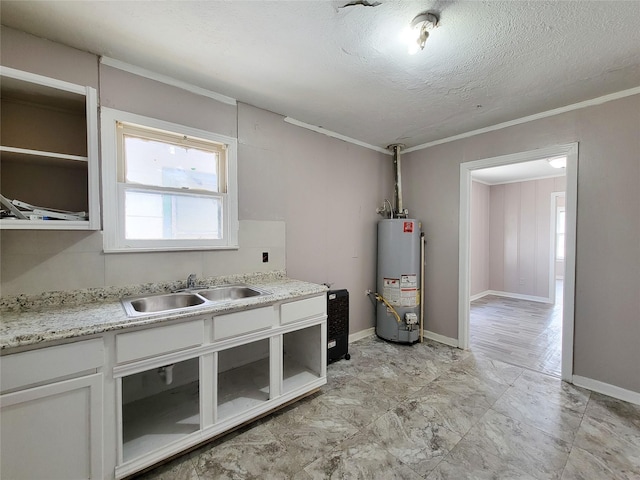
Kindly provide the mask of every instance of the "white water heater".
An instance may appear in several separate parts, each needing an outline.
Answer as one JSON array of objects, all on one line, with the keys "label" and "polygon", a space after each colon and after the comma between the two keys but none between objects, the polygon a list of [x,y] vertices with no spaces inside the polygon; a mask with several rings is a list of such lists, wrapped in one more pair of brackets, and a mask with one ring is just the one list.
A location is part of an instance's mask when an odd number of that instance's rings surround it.
[{"label": "white water heater", "polygon": [[377,302],[376,329],[377,336],[386,340],[402,343],[414,343],[419,340],[421,267],[421,232],[418,220],[406,218],[391,218],[378,221],[377,293],[383,299]]}]

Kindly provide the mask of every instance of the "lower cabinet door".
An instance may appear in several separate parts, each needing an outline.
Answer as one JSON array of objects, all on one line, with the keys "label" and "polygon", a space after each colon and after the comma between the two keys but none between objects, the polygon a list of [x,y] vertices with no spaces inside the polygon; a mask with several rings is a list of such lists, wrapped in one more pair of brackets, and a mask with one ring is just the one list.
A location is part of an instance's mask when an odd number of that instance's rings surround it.
[{"label": "lower cabinet door", "polygon": [[0,428],[2,478],[13,479],[72,479],[103,478],[102,451],[102,417],[102,374],[100,373],[11,393],[0,396]]}]

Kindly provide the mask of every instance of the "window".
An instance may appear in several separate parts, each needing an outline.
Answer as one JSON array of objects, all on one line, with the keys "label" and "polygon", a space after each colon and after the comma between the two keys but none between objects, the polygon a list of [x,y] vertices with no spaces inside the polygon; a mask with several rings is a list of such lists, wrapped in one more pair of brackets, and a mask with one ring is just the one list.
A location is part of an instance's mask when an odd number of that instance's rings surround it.
[{"label": "window", "polygon": [[237,228],[236,139],[129,113],[104,108],[102,112],[103,173],[105,224],[105,251],[185,250],[190,249],[237,248]]},{"label": "window", "polygon": [[556,260],[565,260],[565,207],[557,207],[556,216]]}]

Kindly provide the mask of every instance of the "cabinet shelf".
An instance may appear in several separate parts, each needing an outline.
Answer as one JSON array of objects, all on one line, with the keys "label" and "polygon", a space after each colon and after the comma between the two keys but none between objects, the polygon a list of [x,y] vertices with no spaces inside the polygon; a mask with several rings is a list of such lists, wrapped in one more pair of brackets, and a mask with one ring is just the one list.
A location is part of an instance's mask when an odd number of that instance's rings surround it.
[{"label": "cabinet shelf", "polygon": [[269,400],[269,359],[265,358],[249,364],[220,373],[218,377],[218,420],[222,420],[244,412]]},{"label": "cabinet shelf", "polygon": [[125,462],[165,446],[200,430],[199,382],[194,382],[123,405],[123,458]]},{"label": "cabinet shelf", "polygon": [[0,219],[0,229],[5,230],[78,230],[91,230],[90,223],[88,220],[84,221],[47,220],[26,220],[10,218]]},{"label": "cabinet shelf", "polygon": [[98,158],[98,142],[97,91],[91,87],[78,85],[2,66],[0,70],[0,97],[2,141],[0,148],[0,193],[11,200],[16,199],[47,209],[88,212],[89,221],[74,221],[24,220],[5,218],[0,220],[0,229],[83,230],[96,230],[100,229]]},{"label": "cabinet shelf", "polygon": [[283,391],[288,392],[293,391],[310,383],[319,379],[320,378],[319,374],[301,364],[294,359],[286,355],[285,354],[283,364]]},{"label": "cabinet shelf", "polygon": [[27,161],[42,165],[77,167],[85,166],[88,161],[88,157],[61,153],[27,149],[23,148],[6,146],[0,146],[1,162],[14,162]]}]

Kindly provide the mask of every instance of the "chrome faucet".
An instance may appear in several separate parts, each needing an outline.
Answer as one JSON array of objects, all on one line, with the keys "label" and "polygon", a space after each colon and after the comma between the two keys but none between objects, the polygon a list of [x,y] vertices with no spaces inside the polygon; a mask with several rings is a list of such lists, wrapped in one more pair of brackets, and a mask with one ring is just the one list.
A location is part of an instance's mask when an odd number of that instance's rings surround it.
[{"label": "chrome faucet", "polygon": [[196,275],[194,272],[187,277],[186,286],[187,289],[192,289],[196,287]]}]

